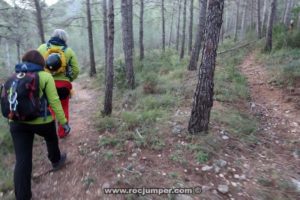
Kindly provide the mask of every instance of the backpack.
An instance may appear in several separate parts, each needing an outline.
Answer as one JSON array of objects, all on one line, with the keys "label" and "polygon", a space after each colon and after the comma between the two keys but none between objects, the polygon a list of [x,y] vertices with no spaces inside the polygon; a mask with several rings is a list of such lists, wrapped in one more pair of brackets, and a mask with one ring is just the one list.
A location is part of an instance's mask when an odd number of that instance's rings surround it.
[{"label": "backpack", "polygon": [[58,47],[54,47],[49,43],[47,43],[47,50],[45,56],[44,54],[44,58],[47,64],[47,60],[50,55],[51,58],[51,55],[58,55],[60,59],[60,66],[53,69],[50,68],[46,66],[45,71],[46,71],[50,72],[53,75],[61,73],[66,73],[68,71],[67,66],[68,68],[65,54],[65,50],[68,48],[65,46],[63,46],[63,48]]},{"label": "backpack", "polygon": [[15,73],[10,77],[8,79],[5,83],[1,85],[1,109],[2,115],[10,120],[19,121],[29,121],[37,118],[38,117],[43,116],[43,112],[45,117],[48,111],[47,106],[47,101],[44,95],[40,99],[39,90],[40,92],[39,83],[39,76],[37,71],[33,72],[23,72]]}]

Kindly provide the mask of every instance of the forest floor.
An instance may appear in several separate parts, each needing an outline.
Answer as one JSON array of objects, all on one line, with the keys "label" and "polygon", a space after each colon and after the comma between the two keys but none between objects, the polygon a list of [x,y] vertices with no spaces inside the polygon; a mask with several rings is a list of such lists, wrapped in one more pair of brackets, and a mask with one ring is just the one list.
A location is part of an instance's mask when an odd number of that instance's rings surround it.
[{"label": "forest floor", "polygon": [[[136,199],[175,199],[179,200],[204,199],[300,199],[300,144],[299,140],[300,128],[299,107],[300,87],[291,88],[287,91],[273,86],[269,82],[270,78],[267,71],[255,58],[255,53],[250,53],[240,66],[241,72],[247,77],[251,93],[251,101],[237,104],[240,110],[249,113],[259,119],[259,129],[251,142],[244,141],[237,136],[223,129],[221,125],[212,122],[211,134],[207,136],[189,136],[186,132],[186,126],[189,115],[192,98],[192,91],[185,97],[186,101],[173,110],[173,114],[168,121],[160,123],[152,128],[158,131],[155,142],[156,148],[138,147],[131,139],[119,144],[122,148],[116,148],[117,140],[107,141],[107,136],[114,135],[113,131],[97,131],[95,117],[99,112],[101,92],[89,86],[93,84],[82,78],[74,85],[76,94],[71,101],[71,134],[65,139],[60,140],[61,150],[68,153],[68,161],[66,167],[56,172],[46,172],[51,168],[46,156],[46,148],[42,141],[36,142],[34,149],[33,172],[33,200],[52,200]],[[103,188],[138,187],[198,187],[202,187],[202,193],[191,195],[148,195],[144,196],[130,195],[110,195],[104,194]],[[198,147],[194,144],[200,144],[207,148],[212,149],[213,159],[206,161],[206,153],[198,154],[203,163],[195,162],[190,153]],[[196,81],[191,83],[191,79],[195,80],[196,74],[192,72],[186,74],[185,84],[195,85]],[[216,101],[214,105],[214,110],[222,110],[224,105]],[[144,136],[140,134],[137,128],[134,133],[141,141]],[[105,148],[98,144],[103,144],[105,139],[107,144]]]}]

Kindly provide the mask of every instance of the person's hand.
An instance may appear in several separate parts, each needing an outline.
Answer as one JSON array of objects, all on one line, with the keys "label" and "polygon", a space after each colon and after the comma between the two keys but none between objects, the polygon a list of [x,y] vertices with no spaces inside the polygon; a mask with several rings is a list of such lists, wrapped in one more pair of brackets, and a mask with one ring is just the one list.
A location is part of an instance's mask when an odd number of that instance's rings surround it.
[{"label": "person's hand", "polygon": [[63,128],[65,132],[65,134],[69,134],[71,130],[71,128],[67,122],[66,124],[62,125]]}]

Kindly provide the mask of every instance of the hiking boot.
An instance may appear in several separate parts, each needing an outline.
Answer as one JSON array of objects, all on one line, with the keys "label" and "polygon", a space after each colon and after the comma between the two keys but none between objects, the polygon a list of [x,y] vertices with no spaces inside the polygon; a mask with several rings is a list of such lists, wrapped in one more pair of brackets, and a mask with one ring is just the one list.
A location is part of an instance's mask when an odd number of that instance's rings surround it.
[{"label": "hiking boot", "polygon": [[52,163],[53,171],[56,171],[62,168],[65,164],[65,162],[67,158],[67,154],[65,153],[61,153],[61,157],[59,161],[55,163]]}]

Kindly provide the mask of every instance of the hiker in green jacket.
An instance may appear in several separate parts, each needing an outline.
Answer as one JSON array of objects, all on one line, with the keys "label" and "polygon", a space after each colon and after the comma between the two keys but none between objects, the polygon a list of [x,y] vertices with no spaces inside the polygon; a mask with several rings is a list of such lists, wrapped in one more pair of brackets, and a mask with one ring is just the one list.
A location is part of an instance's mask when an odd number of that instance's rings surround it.
[{"label": "hiker in green jacket", "polygon": [[[52,165],[53,170],[57,170],[64,166],[67,157],[66,153],[61,153],[59,148],[58,139],[56,132],[56,126],[53,118],[46,104],[45,109],[40,115],[41,116],[29,121],[10,121],[10,131],[12,136],[16,158],[16,162],[14,172],[14,183],[15,195],[17,200],[30,200],[32,196],[31,189],[32,161],[32,155],[34,136],[36,134],[43,137],[46,142],[48,154],[48,157]],[[17,65],[15,70],[20,74],[28,72],[33,72],[38,73],[39,81],[39,95],[41,99],[46,96],[47,101],[56,115],[57,120],[62,124],[66,133],[70,132],[70,127],[65,116],[58,96],[53,77],[49,73],[44,71],[45,62],[43,57],[36,49],[26,52],[22,59],[22,63]],[[21,104],[21,100],[20,98],[16,105],[25,108]],[[17,90],[19,94],[22,91]]]},{"label": "hiker in green jacket", "polygon": [[[69,120],[69,101],[72,88],[71,82],[75,80],[78,76],[79,72],[79,67],[78,63],[77,58],[74,52],[71,48],[67,46],[67,41],[68,37],[66,32],[61,29],[56,29],[53,33],[51,38],[46,44],[42,44],[38,49],[38,50],[44,57],[46,61],[46,70],[50,72],[53,76],[59,97],[67,120]],[[63,127],[59,124],[58,130],[58,134],[61,139],[69,135],[65,133]]]}]

